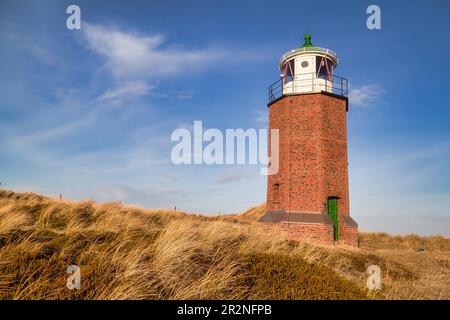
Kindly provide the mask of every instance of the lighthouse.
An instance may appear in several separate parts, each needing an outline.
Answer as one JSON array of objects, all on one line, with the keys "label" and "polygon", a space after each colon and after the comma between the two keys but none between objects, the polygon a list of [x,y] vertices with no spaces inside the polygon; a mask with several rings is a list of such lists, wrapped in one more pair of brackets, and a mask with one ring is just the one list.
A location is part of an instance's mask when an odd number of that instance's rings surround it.
[{"label": "lighthouse", "polygon": [[287,233],[289,238],[297,240],[308,240],[325,244],[344,244],[358,246],[358,224],[350,217],[349,206],[347,135],[346,114],[348,110],[348,80],[334,74],[339,61],[336,53],[329,49],[313,46],[311,35],[305,34],[303,45],[284,54],[279,61],[280,79],[268,87],[269,129],[279,129],[279,169],[276,174],[267,176],[267,210],[260,220],[266,226]]}]

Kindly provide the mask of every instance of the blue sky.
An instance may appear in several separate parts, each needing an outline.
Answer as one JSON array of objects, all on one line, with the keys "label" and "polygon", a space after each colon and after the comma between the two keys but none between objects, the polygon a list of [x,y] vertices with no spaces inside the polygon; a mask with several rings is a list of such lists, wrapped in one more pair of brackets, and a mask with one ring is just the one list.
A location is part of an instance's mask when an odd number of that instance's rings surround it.
[{"label": "blue sky", "polygon": [[[450,234],[450,61],[450,4],[446,1],[376,1],[76,1],[0,1],[0,181],[5,188],[23,191],[32,191],[74,199],[117,200],[142,206],[171,208],[175,205],[181,210],[211,214],[239,212],[265,201],[266,178],[259,175],[259,165],[176,166],[170,162],[170,135],[175,128],[192,126],[194,120],[201,120],[206,128],[265,128],[267,124],[267,86],[278,78],[277,61],[283,53],[299,46],[308,25],[314,44],[335,50],[341,59],[335,74],[348,78],[351,86],[348,120],[350,194],[351,214],[363,230],[395,233]],[[66,29],[66,9],[72,3],[81,7],[82,30]],[[372,3],[381,7],[381,30],[368,30],[366,9]]]}]

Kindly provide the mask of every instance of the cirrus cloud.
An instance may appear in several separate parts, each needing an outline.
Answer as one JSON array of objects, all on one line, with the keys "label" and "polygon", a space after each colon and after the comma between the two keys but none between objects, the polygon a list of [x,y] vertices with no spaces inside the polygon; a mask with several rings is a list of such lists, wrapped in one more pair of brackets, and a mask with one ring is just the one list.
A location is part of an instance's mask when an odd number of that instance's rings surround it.
[{"label": "cirrus cloud", "polygon": [[364,107],[369,106],[379,101],[385,92],[383,88],[376,84],[371,84],[367,85],[363,85],[359,87],[351,87],[349,91],[349,100],[352,106],[360,107]]},{"label": "cirrus cloud", "polygon": [[136,97],[147,95],[152,88],[153,87],[144,82],[131,82],[117,89],[107,91],[103,94],[96,100],[101,101],[108,101],[114,103],[120,103],[125,100]]},{"label": "cirrus cloud", "polygon": [[165,39],[162,34],[145,35],[132,31],[124,31],[114,27],[111,28],[101,25],[85,23],[82,29],[86,46],[106,59],[104,67],[117,77],[122,78],[141,78],[150,79],[168,75],[172,75],[181,72],[192,71],[211,62],[224,58],[227,54],[226,50],[221,50],[217,48],[189,49],[164,45]]}]

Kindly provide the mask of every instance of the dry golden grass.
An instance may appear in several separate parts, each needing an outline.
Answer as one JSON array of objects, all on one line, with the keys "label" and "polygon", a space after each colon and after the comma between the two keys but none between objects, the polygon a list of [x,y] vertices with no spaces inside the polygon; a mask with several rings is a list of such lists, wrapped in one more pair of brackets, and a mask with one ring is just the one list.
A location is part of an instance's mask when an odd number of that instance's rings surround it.
[{"label": "dry golden grass", "polygon": [[[394,299],[449,299],[449,240],[441,237],[423,238],[414,236],[394,237],[382,234],[361,234],[361,249],[320,246],[286,240],[283,235],[262,230],[256,220],[264,210],[264,206],[255,207],[242,214],[217,217],[208,217],[164,210],[147,210],[115,203],[97,204],[91,201],[73,202],[49,198],[30,193],[17,193],[0,189],[0,299],[365,299],[369,298]],[[371,264],[379,264],[383,272],[383,290],[375,293],[365,289],[366,267]],[[66,268],[73,263],[81,268],[81,289],[68,290]]]}]

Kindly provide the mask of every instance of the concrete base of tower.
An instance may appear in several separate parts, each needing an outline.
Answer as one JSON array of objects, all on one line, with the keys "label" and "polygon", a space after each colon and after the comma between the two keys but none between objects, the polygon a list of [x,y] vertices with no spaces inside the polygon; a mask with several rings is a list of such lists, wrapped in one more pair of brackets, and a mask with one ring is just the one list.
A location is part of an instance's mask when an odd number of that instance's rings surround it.
[{"label": "concrete base of tower", "polygon": [[289,240],[304,241],[327,245],[342,244],[354,246],[358,246],[358,231],[356,222],[349,216],[342,217],[339,221],[339,241],[334,242],[334,230],[332,220],[328,215],[309,213],[289,213],[282,211],[269,211],[259,219],[263,226],[271,230],[285,233]]}]

